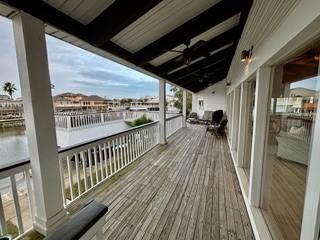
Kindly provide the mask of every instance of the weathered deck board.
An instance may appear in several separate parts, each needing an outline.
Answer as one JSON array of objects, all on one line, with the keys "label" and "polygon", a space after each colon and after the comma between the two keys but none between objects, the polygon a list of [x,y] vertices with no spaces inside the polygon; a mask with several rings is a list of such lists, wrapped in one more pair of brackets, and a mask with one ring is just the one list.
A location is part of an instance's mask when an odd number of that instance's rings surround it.
[{"label": "weathered deck board", "polygon": [[252,231],[241,193],[239,185],[225,138],[217,138],[209,134],[205,136],[205,126],[191,125],[186,129],[181,130],[169,138],[167,146],[157,146],[126,169],[112,180],[102,185],[90,194],[90,198],[95,198],[109,206],[106,228],[108,233],[108,239],[218,239],[239,239],[254,239]]}]

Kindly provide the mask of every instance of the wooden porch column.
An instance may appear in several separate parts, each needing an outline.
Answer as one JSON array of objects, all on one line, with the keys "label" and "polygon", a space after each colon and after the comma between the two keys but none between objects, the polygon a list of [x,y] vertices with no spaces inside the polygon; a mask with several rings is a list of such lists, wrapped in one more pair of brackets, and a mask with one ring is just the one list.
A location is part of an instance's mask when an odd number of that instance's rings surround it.
[{"label": "wooden porch column", "polygon": [[231,150],[236,150],[237,148],[238,127],[239,119],[239,109],[240,103],[239,105],[240,93],[240,88],[236,88],[234,91],[233,99],[232,112],[232,121],[231,140]]},{"label": "wooden porch column", "polygon": [[66,219],[66,212],[63,203],[59,167],[54,115],[50,83],[47,54],[44,26],[43,22],[24,12],[22,12],[13,19],[13,26],[18,65],[22,96],[23,100],[28,146],[31,160],[32,176],[34,187],[34,197],[35,201],[34,216],[34,221],[33,225],[36,230],[45,235],[52,231],[60,223]]},{"label": "wooden porch column", "polygon": [[260,199],[261,197],[262,180],[263,172],[263,166],[266,135],[266,131],[268,127],[268,123],[267,120],[269,107],[268,103],[269,95],[269,90],[271,82],[273,75],[273,70],[270,66],[257,69],[256,80],[255,107],[253,117],[254,115],[253,132],[252,144],[251,159],[251,164],[249,184],[249,201],[251,206],[255,207],[259,207],[261,203]]},{"label": "wooden porch column", "polygon": [[248,82],[244,82],[241,84],[240,105],[238,131],[238,135],[237,156],[237,166],[239,167],[243,167],[244,159],[245,148],[247,143],[246,141],[247,137],[247,132],[249,124],[248,119],[248,114],[249,108],[248,104],[249,84]]},{"label": "wooden porch column", "polygon": [[161,144],[165,144],[167,143],[166,138],[166,81],[164,80],[159,80],[159,122],[160,126],[159,137],[159,143]]},{"label": "wooden porch column", "polygon": [[185,127],[186,127],[187,110],[187,91],[185,90],[183,90],[183,96],[182,107],[183,119],[182,126]]}]

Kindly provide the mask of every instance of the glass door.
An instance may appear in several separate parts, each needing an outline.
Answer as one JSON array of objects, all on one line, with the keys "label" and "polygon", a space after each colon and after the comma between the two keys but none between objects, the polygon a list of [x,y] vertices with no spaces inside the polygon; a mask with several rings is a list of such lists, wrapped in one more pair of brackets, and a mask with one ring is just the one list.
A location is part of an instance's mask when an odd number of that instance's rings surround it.
[{"label": "glass door", "polygon": [[248,83],[248,109],[247,113],[248,113],[247,117],[246,136],[246,143],[244,151],[244,161],[243,168],[246,175],[249,180],[251,162],[251,155],[252,145],[253,127],[254,115],[253,117],[255,105],[255,96],[256,84],[256,80],[254,79]]},{"label": "glass door", "polygon": [[269,129],[267,135],[267,139],[266,158],[264,164],[264,180],[262,196],[262,204],[263,214],[267,222],[274,239],[282,239],[295,240],[300,239],[300,235],[303,212],[307,171],[308,173],[309,157],[311,146],[311,137],[314,133],[314,128],[316,113],[318,111],[319,81],[319,63],[320,49],[314,46],[320,46],[320,41],[318,43],[303,53],[276,67],[272,87],[270,100]]}]

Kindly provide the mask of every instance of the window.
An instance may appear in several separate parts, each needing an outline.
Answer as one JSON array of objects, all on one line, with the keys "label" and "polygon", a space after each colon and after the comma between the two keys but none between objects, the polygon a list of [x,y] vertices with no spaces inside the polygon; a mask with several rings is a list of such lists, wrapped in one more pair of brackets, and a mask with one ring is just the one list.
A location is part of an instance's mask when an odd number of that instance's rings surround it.
[{"label": "window", "polygon": [[200,100],[198,100],[199,110],[204,110],[204,100],[202,99]]},{"label": "window", "polygon": [[320,82],[319,75],[319,50],[313,47],[301,55],[294,58],[282,65],[276,67],[271,92],[270,102],[269,127],[267,138],[266,158],[264,164],[264,185],[262,199],[262,204],[263,214],[275,239],[289,239],[291,240],[300,239],[300,234],[303,212],[306,181],[307,172],[309,164],[309,155],[311,148],[311,137],[314,132],[315,117],[318,110],[318,99]]}]

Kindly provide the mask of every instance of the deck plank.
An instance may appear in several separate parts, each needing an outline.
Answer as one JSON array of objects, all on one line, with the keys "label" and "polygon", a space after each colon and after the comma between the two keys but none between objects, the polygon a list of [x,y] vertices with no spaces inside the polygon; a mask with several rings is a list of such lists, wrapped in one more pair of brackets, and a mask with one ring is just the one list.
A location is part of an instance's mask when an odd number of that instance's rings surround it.
[{"label": "deck plank", "polygon": [[70,212],[75,212],[78,207],[88,199],[94,198],[108,205],[109,211],[107,215],[105,228],[109,239],[128,239],[132,240],[151,239],[205,239],[228,240],[235,239],[242,240],[254,239],[252,230],[228,147],[226,138],[217,138],[213,135],[205,135],[205,126],[197,125],[189,125],[188,128],[179,130],[169,138],[167,145],[163,146],[159,145],[135,161],[126,168],[88,194],[83,196],[75,206],[70,207]]}]

